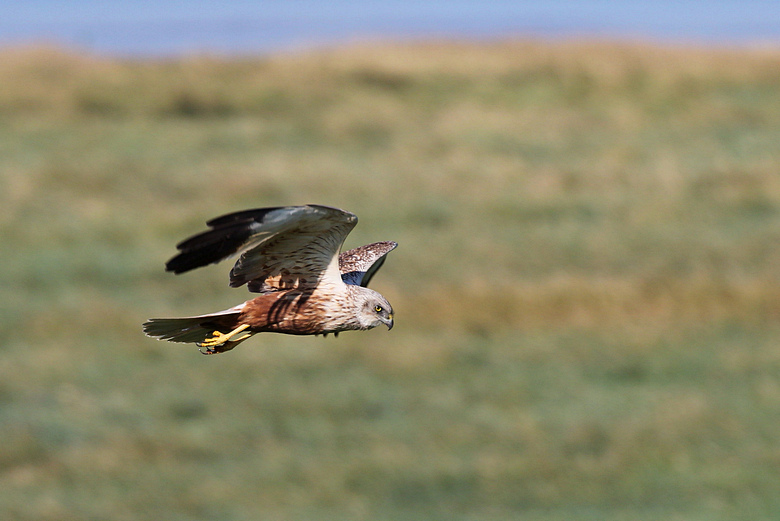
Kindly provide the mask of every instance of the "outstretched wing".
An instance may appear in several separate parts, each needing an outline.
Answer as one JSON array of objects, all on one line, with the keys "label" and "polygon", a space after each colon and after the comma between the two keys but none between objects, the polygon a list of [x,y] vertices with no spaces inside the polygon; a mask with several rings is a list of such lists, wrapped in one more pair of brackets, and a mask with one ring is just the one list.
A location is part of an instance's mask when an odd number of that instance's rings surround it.
[{"label": "outstretched wing", "polygon": [[337,263],[338,253],[346,237],[358,221],[354,214],[335,208],[317,205],[306,205],[245,210],[213,219],[206,224],[212,229],[187,239],[176,246],[181,252],[166,264],[167,270],[179,274],[204,265],[218,262],[232,255],[241,254],[230,273],[230,287],[238,287],[247,283],[249,290],[264,293],[291,288],[315,288],[323,279],[334,285],[342,283]]},{"label": "outstretched wing", "polygon": [[344,283],[366,287],[373,276],[384,262],[388,253],[397,247],[397,243],[390,241],[384,241],[370,244],[344,252],[339,255],[339,268],[341,273],[341,277]]}]

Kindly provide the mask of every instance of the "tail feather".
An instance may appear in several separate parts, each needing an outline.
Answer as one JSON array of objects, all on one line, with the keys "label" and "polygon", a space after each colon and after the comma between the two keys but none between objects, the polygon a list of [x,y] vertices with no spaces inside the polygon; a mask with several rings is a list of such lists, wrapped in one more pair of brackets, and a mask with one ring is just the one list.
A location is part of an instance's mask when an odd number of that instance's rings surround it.
[{"label": "tail feather", "polygon": [[197,343],[204,342],[215,330],[227,334],[237,326],[240,309],[232,308],[221,312],[197,316],[176,318],[152,318],[143,324],[143,330],[146,335],[161,340],[184,343]]}]

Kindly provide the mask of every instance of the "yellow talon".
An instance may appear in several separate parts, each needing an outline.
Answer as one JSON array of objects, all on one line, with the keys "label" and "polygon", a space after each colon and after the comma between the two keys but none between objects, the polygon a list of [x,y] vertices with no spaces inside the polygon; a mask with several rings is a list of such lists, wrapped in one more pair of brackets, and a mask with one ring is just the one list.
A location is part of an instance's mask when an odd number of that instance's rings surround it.
[{"label": "yellow talon", "polygon": [[[218,331],[214,331],[211,337],[206,339],[201,343],[197,343],[198,347],[204,347],[208,348],[221,345],[231,340],[235,336],[249,327],[249,324],[244,324],[225,334]],[[234,342],[239,342],[248,338],[252,335],[248,333],[239,338],[231,341]]]}]

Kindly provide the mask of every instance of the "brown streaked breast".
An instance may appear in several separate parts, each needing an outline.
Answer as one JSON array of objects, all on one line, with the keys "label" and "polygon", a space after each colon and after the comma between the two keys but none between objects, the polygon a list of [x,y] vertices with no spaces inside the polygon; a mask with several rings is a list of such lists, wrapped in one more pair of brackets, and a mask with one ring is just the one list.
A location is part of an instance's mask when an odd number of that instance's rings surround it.
[{"label": "brown streaked breast", "polygon": [[248,324],[251,330],[257,332],[276,332],[300,335],[315,334],[332,331],[338,329],[339,315],[345,309],[337,303],[341,300],[337,297],[293,289],[286,291],[282,291],[261,295],[247,302],[239,317],[238,324]]}]

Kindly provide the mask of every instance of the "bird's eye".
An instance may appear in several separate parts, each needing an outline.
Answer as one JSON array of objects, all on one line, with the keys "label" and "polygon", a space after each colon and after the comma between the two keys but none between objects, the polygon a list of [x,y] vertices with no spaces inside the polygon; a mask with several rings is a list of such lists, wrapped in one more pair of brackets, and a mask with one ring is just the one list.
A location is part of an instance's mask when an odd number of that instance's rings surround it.
[{"label": "bird's eye", "polygon": [[378,313],[382,312],[383,310],[382,306],[378,305],[376,305],[374,309]]}]

